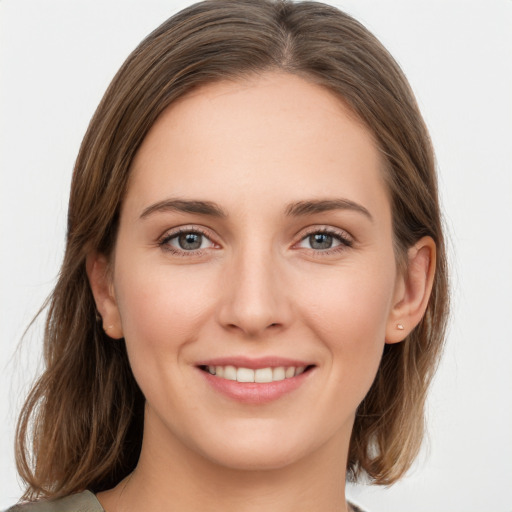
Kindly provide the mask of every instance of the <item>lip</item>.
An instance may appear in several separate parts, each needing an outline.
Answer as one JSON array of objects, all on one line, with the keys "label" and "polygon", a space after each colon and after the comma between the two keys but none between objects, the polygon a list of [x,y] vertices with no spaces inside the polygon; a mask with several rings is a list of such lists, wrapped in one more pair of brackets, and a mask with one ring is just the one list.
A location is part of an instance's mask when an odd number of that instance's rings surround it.
[{"label": "lip", "polygon": [[243,356],[236,356],[234,357],[222,357],[200,361],[196,363],[196,366],[225,366],[229,365],[237,367],[249,368],[254,370],[269,367],[288,367],[293,366],[298,367],[305,366],[303,367],[314,366],[314,362],[280,357],[276,356],[268,356],[256,358],[251,358]]},{"label": "lip", "polygon": [[[296,390],[308,381],[316,366],[310,362],[271,356],[259,358],[235,357],[210,359],[198,362],[196,368],[210,388],[228,398],[244,404],[265,404],[276,400]],[[310,369],[299,375],[279,381],[264,383],[258,383],[254,382],[246,383],[230,380],[215,376],[199,368],[206,366],[228,366],[226,365],[255,369],[270,367],[291,366],[299,367],[304,366]]]}]

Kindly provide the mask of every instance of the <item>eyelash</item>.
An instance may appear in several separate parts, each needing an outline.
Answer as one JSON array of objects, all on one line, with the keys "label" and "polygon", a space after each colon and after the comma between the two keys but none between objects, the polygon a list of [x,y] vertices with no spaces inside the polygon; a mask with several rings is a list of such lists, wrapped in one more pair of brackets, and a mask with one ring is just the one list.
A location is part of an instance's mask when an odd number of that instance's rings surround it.
[{"label": "eyelash", "polygon": [[304,234],[296,245],[300,244],[312,235],[321,234],[329,235],[340,243],[336,247],[321,250],[309,249],[305,249],[313,252],[311,253],[316,257],[321,257],[328,256],[342,252],[354,246],[354,240],[344,231],[326,227],[322,228],[312,228]]},{"label": "eyelash", "polygon": [[[310,236],[318,234],[323,234],[331,236],[331,237],[341,243],[333,248],[315,250],[306,248],[306,250],[310,250],[317,257],[327,256],[341,252],[349,248],[353,247],[354,241],[346,232],[328,228],[313,228],[306,232],[294,246],[294,247],[306,240]],[[168,243],[182,234],[195,234],[203,236],[213,244],[217,245],[211,240],[211,236],[204,230],[197,227],[186,227],[186,226],[167,233],[158,241],[158,246],[164,250],[178,256],[184,257],[191,256],[200,256],[204,254],[205,249],[188,250],[190,251],[175,248]]]},{"label": "eyelash", "polygon": [[192,255],[199,256],[204,254],[204,249],[199,249],[187,251],[178,249],[170,245],[169,242],[183,234],[194,234],[203,236],[215,245],[215,242],[211,241],[211,236],[203,229],[196,227],[185,227],[179,228],[171,232],[167,232],[158,242],[158,246],[174,255],[185,257]]}]

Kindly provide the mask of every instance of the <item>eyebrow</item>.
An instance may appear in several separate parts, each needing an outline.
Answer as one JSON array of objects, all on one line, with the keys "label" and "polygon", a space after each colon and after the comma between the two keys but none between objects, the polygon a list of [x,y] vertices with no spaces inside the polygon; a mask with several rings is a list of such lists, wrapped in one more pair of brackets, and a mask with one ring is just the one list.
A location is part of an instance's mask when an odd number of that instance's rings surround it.
[{"label": "eyebrow", "polygon": [[[288,205],[285,209],[285,215],[295,217],[306,216],[336,210],[348,210],[361,213],[366,216],[369,220],[373,221],[373,217],[365,207],[357,203],[347,199],[321,199],[317,200],[312,200],[295,202]],[[228,216],[226,212],[217,204],[210,201],[194,200],[172,199],[166,199],[153,204],[143,210],[140,216],[141,220],[156,212],[166,212],[170,211],[199,214],[220,218],[224,218]]]},{"label": "eyebrow", "polygon": [[305,201],[301,201],[288,205],[285,211],[286,215],[291,216],[305,216],[336,210],[349,210],[361,213],[373,222],[373,218],[369,211],[363,206],[357,203],[347,199],[339,199],[326,199]]},{"label": "eyebrow", "polygon": [[140,216],[141,220],[156,212],[162,212],[173,211],[177,212],[201,214],[221,218],[228,216],[217,204],[209,201],[193,200],[171,199],[165,199],[167,200],[160,201],[144,209]]}]

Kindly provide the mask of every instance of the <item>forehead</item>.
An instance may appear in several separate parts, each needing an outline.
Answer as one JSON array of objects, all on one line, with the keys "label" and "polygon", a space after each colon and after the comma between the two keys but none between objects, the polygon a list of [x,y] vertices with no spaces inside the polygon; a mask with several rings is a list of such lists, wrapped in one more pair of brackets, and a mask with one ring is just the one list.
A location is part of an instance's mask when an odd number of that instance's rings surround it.
[{"label": "forehead", "polygon": [[134,159],[127,200],[150,201],[164,195],[191,196],[217,200],[232,200],[232,190],[247,203],[263,194],[269,199],[301,200],[306,196],[326,196],[341,192],[357,202],[372,202],[374,195],[385,193],[382,159],[371,133],[336,95],[325,88],[293,75],[282,73],[267,73],[242,80],[218,82],[202,86],[178,100],[165,110],[150,130]]}]

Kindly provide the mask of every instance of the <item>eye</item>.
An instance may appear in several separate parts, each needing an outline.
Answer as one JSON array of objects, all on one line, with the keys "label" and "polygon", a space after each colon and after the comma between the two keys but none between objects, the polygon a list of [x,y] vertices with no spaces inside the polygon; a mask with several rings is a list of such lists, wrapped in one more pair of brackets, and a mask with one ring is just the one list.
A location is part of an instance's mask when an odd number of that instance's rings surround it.
[{"label": "eye", "polygon": [[337,250],[342,250],[347,247],[351,247],[353,244],[352,240],[346,234],[336,231],[322,230],[318,230],[310,233],[302,239],[297,246],[303,248],[310,249],[319,252],[330,252],[330,250],[336,251]]},{"label": "eye", "polygon": [[332,248],[334,243],[335,244],[341,243],[333,237],[333,235],[325,233],[315,233],[307,237],[301,242],[306,242],[310,248],[317,250],[324,250]]},{"label": "eye", "polygon": [[192,252],[215,247],[215,245],[206,234],[196,229],[182,229],[169,233],[167,233],[159,243],[161,247],[174,253],[181,253]]},{"label": "eye", "polygon": [[195,250],[203,248],[206,244],[204,243],[208,240],[203,234],[192,232],[187,233],[182,233],[172,238],[169,242],[172,245],[177,246],[181,249],[189,251],[190,250]]}]

